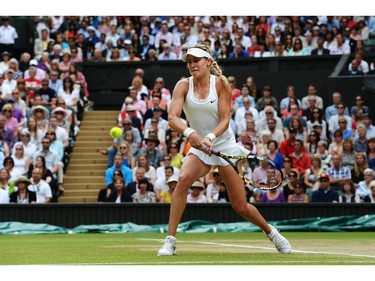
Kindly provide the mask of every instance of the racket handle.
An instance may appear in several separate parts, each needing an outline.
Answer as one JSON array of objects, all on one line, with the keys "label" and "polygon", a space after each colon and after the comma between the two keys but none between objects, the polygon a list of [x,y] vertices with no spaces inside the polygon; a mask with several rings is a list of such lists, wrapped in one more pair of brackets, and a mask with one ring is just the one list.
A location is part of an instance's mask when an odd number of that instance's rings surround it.
[{"label": "racket handle", "polygon": [[220,156],[220,151],[213,149],[212,152],[213,155]]},{"label": "racket handle", "polygon": [[[220,151],[213,149],[212,152],[213,155],[220,156],[221,155]],[[202,146],[206,146],[206,145],[202,143]]]}]

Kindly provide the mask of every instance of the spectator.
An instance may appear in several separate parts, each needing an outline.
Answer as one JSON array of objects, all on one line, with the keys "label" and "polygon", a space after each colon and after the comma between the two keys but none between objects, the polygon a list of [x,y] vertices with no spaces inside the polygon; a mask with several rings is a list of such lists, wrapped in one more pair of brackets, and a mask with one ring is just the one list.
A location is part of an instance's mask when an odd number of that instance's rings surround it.
[{"label": "spectator", "polygon": [[362,76],[364,75],[363,71],[359,69],[359,62],[355,59],[354,58],[350,64],[349,63],[348,69],[345,73],[345,75],[354,76]]},{"label": "spectator", "polygon": [[35,93],[35,94],[39,94],[42,98],[42,105],[53,109],[54,108],[56,107],[56,101],[57,95],[56,91],[49,86],[49,80],[47,79],[43,79],[41,82],[42,87],[38,89]]},{"label": "spectator", "polygon": [[240,44],[235,44],[235,46],[233,50],[229,55],[229,58],[240,58],[245,57],[245,58],[250,56],[246,49]]},{"label": "spectator", "polygon": [[316,153],[317,153],[318,149],[318,144],[320,140],[320,136],[319,135],[316,131],[312,131],[308,136],[306,146],[306,150],[308,153],[308,154],[312,155]]},{"label": "spectator", "polygon": [[[133,194],[138,191],[139,191],[139,181],[144,178],[146,178],[146,171],[144,167],[138,167],[135,174],[135,180],[134,180],[130,183],[127,185],[127,189],[129,190],[131,194]],[[154,187],[150,182],[148,179],[149,183],[149,191],[154,191]]]},{"label": "spectator", "polygon": [[354,148],[355,152],[366,152],[367,146],[366,130],[366,126],[363,124],[361,123],[357,126],[356,135],[354,138]]},{"label": "spectator", "polygon": [[2,115],[0,115],[0,133],[2,136],[1,140],[5,142],[7,145],[9,149],[11,149],[16,141],[15,134],[12,130],[6,127],[5,128],[6,121],[6,117]]},{"label": "spectator", "polygon": [[121,155],[123,159],[123,165],[127,166],[127,167],[131,168],[132,158],[131,152],[129,144],[126,140],[124,140],[120,142],[119,148],[119,152]]},{"label": "spectator", "polygon": [[[33,156],[37,149],[36,145],[30,142],[30,133],[27,128],[23,128],[25,129],[22,129],[19,136],[20,136],[20,141],[16,142],[14,145],[15,148],[17,144],[18,145],[22,145],[24,150],[24,152],[30,160],[33,160]],[[4,144],[5,146],[5,143]]]},{"label": "spectator", "polygon": [[303,143],[300,139],[296,139],[294,142],[294,151],[288,155],[293,159],[293,166],[291,167],[298,169],[301,174],[305,173],[307,169],[311,168],[311,165],[310,156],[303,151]]},{"label": "spectator", "polygon": [[73,108],[75,114],[74,115],[74,124],[77,124],[77,119],[76,115],[78,111],[77,104],[80,98],[79,90],[75,88],[72,79],[69,77],[67,77],[63,79],[63,88],[60,88],[58,93],[57,94],[58,97],[62,97],[66,105],[67,106]]},{"label": "spectator", "polygon": [[77,69],[77,65],[75,63],[71,63],[68,69],[68,71],[64,74],[62,75],[64,76],[63,79],[73,74],[74,74],[77,80],[80,84],[83,91],[85,97],[89,97],[88,85],[86,79],[85,75],[80,71]]},{"label": "spectator", "polygon": [[11,25],[10,24],[10,17],[8,16],[3,16],[2,19],[2,24],[0,27],[0,53],[7,51],[11,53],[15,51],[14,46],[15,48],[15,42],[18,37],[17,30]]},{"label": "spectator", "polygon": [[335,203],[339,202],[339,195],[337,191],[333,188],[330,185],[330,177],[328,174],[324,173],[319,178],[319,188],[312,193],[311,203],[312,202],[327,202]]},{"label": "spectator", "polygon": [[50,73],[49,85],[48,86],[56,92],[54,93],[58,93],[63,87],[63,83],[61,79],[59,79],[59,73],[58,71],[52,70]]},{"label": "spectator", "polygon": [[372,120],[371,120],[369,115],[364,113],[362,122],[366,127],[366,139],[375,138],[375,127],[372,123]]},{"label": "spectator", "polygon": [[283,110],[288,110],[290,103],[291,99],[295,99],[298,103],[299,108],[301,108],[302,103],[301,102],[296,96],[296,90],[294,86],[290,85],[288,86],[287,87],[287,96],[285,97],[281,100],[279,108],[280,108],[280,114],[284,115],[283,114]]},{"label": "spectator", "polygon": [[44,131],[37,126],[37,121],[35,117],[32,116],[28,118],[27,125],[27,131],[29,132],[30,136],[30,143],[34,144],[37,148],[38,148],[41,143],[43,137],[45,133],[44,132]]},{"label": "spectator", "polygon": [[[265,203],[282,203],[286,202],[285,199],[284,194],[277,189],[271,189],[273,190],[269,190],[261,195],[260,202]],[[277,180],[278,179],[272,178],[268,180],[269,184],[273,186],[277,185]]]},{"label": "spectator", "polygon": [[307,121],[307,134],[309,134],[314,131],[318,133],[319,137],[319,139],[323,140],[327,140],[327,133],[326,135],[327,128],[327,124],[325,120],[323,120],[322,110],[318,108],[315,108],[312,112],[312,116],[310,120]]},{"label": "spectator", "polygon": [[348,138],[342,141],[344,142],[342,143],[343,147],[341,157],[342,155],[342,165],[350,168],[351,170],[354,166],[355,158],[354,143],[352,139],[353,138]]},{"label": "spectator", "polygon": [[13,79],[18,81],[18,79],[23,77],[23,73],[19,68],[19,63],[17,59],[13,58],[12,57],[9,61],[9,65],[8,69],[11,70],[13,70]]},{"label": "spectator", "polygon": [[364,180],[364,178],[363,171],[368,168],[368,164],[366,160],[366,154],[363,152],[359,152],[355,153],[354,167],[352,168],[351,173],[352,181],[357,184],[359,182]]},{"label": "spectator", "polygon": [[330,144],[329,145],[328,152],[333,155],[341,155],[343,147],[342,148],[343,140],[343,136],[341,131],[340,130],[336,130],[333,135],[333,139],[332,139]]},{"label": "spectator", "polygon": [[282,130],[283,128],[282,122],[281,118],[277,116],[277,112],[271,105],[267,105],[262,112],[261,111],[259,115],[259,119],[256,123],[256,128],[259,134],[261,131],[268,129],[268,121],[272,120],[276,120],[276,129]]},{"label": "spectator", "polygon": [[22,128],[20,126],[19,128],[19,123],[17,119],[16,118],[12,116],[13,112],[13,108],[11,104],[5,104],[2,109],[1,111],[6,120],[5,123],[5,127],[11,131],[15,134],[15,138],[18,134],[18,130]]},{"label": "spectator", "polygon": [[303,43],[301,39],[300,38],[296,38],[293,44],[293,48],[288,51],[287,56],[306,56],[310,55],[310,51],[305,47],[304,48]]},{"label": "spectator", "polygon": [[311,167],[305,171],[303,179],[304,184],[306,188],[309,192],[317,190],[317,186],[318,180],[321,174],[326,173],[325,168],[324,170],[321,166],[322,163],[321,158],[317,155],[316,154],[312,154],[310,158]]},{"label": "spectator", "polygon": [[[328,121],[329,129],[331,136],[336,130],[340,130],[343,134],[344,127],[340,127],[339,121],[341,118],[341,122],[346,125],[347,130],[345,130],[346,136],[347,137],[351,137],[352,123],[352,118],[345,114],[346,105],[342,102],[338,102],[336,106],[337,110],[337,114],[330,117]],[[343,120],[342,119],[346,119],[346,122]]]},{"label": "spectator", "polygon": [[[263,87],[263,96],[258,99],[256,103],[256,107],[259,112],[265,109],[266,105],[270,105],[274,108],[274,110],[278,111],[278,102],[276,98],[272,96],[272,90],[270,86],[267,85]],[[264,101],[268,98],[270,98],[270,103],[268,104],[266,104],[266,101]]]},{"label": "spectator", "polygon": [[[257,109],[253,106],[251,106],[251,96],[247,95],[249,96],[242,97],[244,96],[240,96],[235,100],[242,98],[242,106],[236,107],[236,103],[233,107],[233,109],[235,113],[234,120],[236,125],[238,129],[237,134],[244,129],[245,125],[245,119],[251,117],[255,122],[259,121],[259,114]],[[251,114],[251,116],[247,116],[247,113]]]},{"label": "spectator", "polygon": [[254,53],[253,57],[259,58],[260,57],[270,57],[271,55],[271,53],[267,46],[266,42],[263,40],[256,39],[258,40],[258,44],[257,46],[258,48]]},{"label": "spectator", "polygon": [[42,170],[39,168],[34,168],[32,172],[32,177],[31,182],[28,186],[28,190],[35,192],[37,198],[36,203],[50,203],[52,199],[52,193],[50,185],[42,179]]},{"label": "spectator", "polygon": [[[283,131],[276,128],[276,119],[272,118],[267,121],[268,129],[265,131],[267,131],[271,134],[270,135],[271,140],[273,140],[277,142],[277,144],[278,144],[282,143],[285,139],[285,137]],[[277,146],[278,148],[278,145]]]},{"label": "spectator", "polygon": [[[37,128],[44,132],[48,129],[48,119],[49,111],[44,106],[40,105],[36,105],[31,108],[31,116],[29,119],[32,117],[35,119]],[[40,96],[37,97],[40,98]]]},{"label": "spectator", "polygon": [[23,175],[18,171],[20,170],[14,169],[15,164],[13,158],[10,156],[6,156],[3,161],[3,167],[7,169],[9,173],[10,177],[9,178],[9,182],[13,182],[19,178]]},{"label": "spectator", "polygon": [[267,144],[268,152],[267,154],[267,158],[273,161],[276,165],[278,167],[281,169],[284,167],[283,162],[283,157],[281,153],[279,152],[278,151],[278,143],[276,140],[272,140],[272,138]]},{"label": "spectator", "polygon": [[151,128],[153,119],[155,121],[156,119],[157,123],[157,127],[160,129],[164,130],[165,132],[167,131],[168,123],[166,119],[162,118],[163,113],[164,111],[159,107],[155,107],[153,110],[153,114],[152,118],[147,118],[149,119],[145,120],[144,127],[144,129],[148,129]]},{"label": "spectator", "polygon": [[51,113],[51,115],[49,119],[49,128],[51,128],[55,130],[56,134],[56,138],[62,142],[64,149],[68,148],[70,144],[69,142],[70,124],[66,119],[67,115],[67,111],[64,108],[60,107],[56,107]]},{"label": "spectator", "polygon": [[317,43],[317,47],[312,50],[311,53],[312,56],[328,55],[330,54],[330,50],[324,47],[324,38],[320,36],[319,36],[316,42]]},{"label": "spectator", "polygon": [[244,99],[247,98],[249,99],[249,106],[248,104],[247,108],[250,107],[254,108],[255,106],[255,101],[254,97],[250,95],[250,91],[249,87],[245,84],[243,84],[241,88],[241,95],[237,97],[234,101],[234,105],[233,106],[234,110],[244,107]]},{"label": "spectator", "polygon": [[27,176],[28,174],[31,162],[30,158],[27,156],[25,152],[22,144],[15,144],[13,150],[12,157],[15,164],[13,168],[13,169],[18,171],[19,174],[23,176]]},{"label": "spectator", "polygon": [[367,196],[364,198],[364,202],[369,203],[375,203],[375,181],[372,181],[370,184],[370,186],[371,194]]},{"label": "spectator", "polygon": [[367,140],[366,157],[367,161],[369,168],[375,170],[375,138],[371,138]]},{"label": "spectator", "polygon": [[129,184],[132,180],[132,173],[130,168],[124,165],[123,166],[123,161],[124,161],[120,153],[117,153],[114,158],[113,166],[112,166],[105,171],[105,182],[106,186],[107,186],[113,182],[113,178],[114,172],[115,170],[119,170],[121,171],[124,178],[125,184]]},{"label": "spectator", "polygon": [[40,155],[44,156],[46,160],[46,165],[49,170],[56,176],[58,172],[59,168],[59,159],[57,151],[51,149],[51,140],[47,137],[43,137],[41,142],[42,146],[40,149],[38,149],[34,155],[34,159],[33,160],[35,166],[35,164],[36,158]]},{"label": "spectator", "polygon": [[174,177],[176,176],[171,176],[167,181],[168,187],[169,187],[168,191],[165,191],[161,192],[160,197],[160,203],[171,203],[171,198],[173,193],[175,189],[177,184],[178,178]]},{"label": "spectator", "polygon": [[[138,93],[137,89],[131,86],[129,89],[129,97],[133,99],[133,104],[132,104],[135,108],[137,110],[143,115],[146,113],[147,107],[147,103],[141,97],[142,94],[140,92],[139,96],[140,96],[138,99]],[[143,90],[142,91],[144,96],[148,99],[148,92],[147,88],[143,88],[145,87],[144,85],[142,86]],[[147,95],[145,94],[147,91]]]},{"label": "spectator", "polygon": [[350,112],[350,113],[352,120],[353,123],[358,124],[363,119],[364,115],[369,114],[369,107],[366,105],[365,104],[364,99],[362,95],[356,95],[355,100],[355,105],[351,107]]},{"label": "spectator", "polygon": [[[153,92],[157,90],[160,90],[161,94],[161,99],[167,104],[169,104],[171,99],[171,93],[169,89],[165,87],[165,83],[164,78],[159,76],[155,79],[154,86],[153,90],[150,91],[150,96],[153,97]],[[166,109],[165,107],[164,109]]]},{"label": "spectator", "polygon": [[171,50],[170,45],[168,43],[164,43],[162,46],[162,50],[163,50],[157,57],[159,61],[170,60],[177,60],[177,54],[172,51]]},{"label": "spectator", "polygon": [[216,203],[218,202],[218,198],[221,187],[222,180],[218,171],[218,167],[213,170],[212,176],[213,174],[213,181],[207,184],[206,193],[207,202],[210,203]]},{"label": "spectator", "polygon": [[114,184],[115,190],[111,192],[111,193],[107,199],[107,202],[119,203],[128,202],[132,202],[132,198],[130,193],[125,187],[125,181],[123,178],[119,178],[115,180]]},{"label": "spectator", "polygon": [[301,183],[297,182],[294,187],[294,193],[289,195],[287,199],[287,202],[290,203],[307,203],[309,202],[309,198],[307,194],[306,195],[304,191],[304,187]]},{"label": "spectator", "polygon": [[[365,61],[361,52],[357,52],[355,55],[354,59],[348,66],[348,72],[351,73],[354,71],[358,71],[361,73],[358,75],[364,74],[368,74],[369,70],[369,66],[368,62]],[[352,66],[354,61],[354,69]]]},{"label": "spectator", "polygon": [[314,96],[316,101],[315,106],[321,109],[323,109],[323,99],[319,96],[317,94],[317,90],[315,85],[311,84],[308,87],[308,94],[302,98],[302,109],[304,110],[308,108],[309,106],[309,97]]},{"label": "spectator", "polygon": [[[325,111],[325,118],[324,118],[328,123],[332,116],[337,115],[337,106],[341,101],[342,103],[342,97],[341,93],[337,92],[335,92],[332,94],[332,98],[333,104],[327,107]],[[344,113],[344,114],[349,116],[349,111],[346,107]]]},{"label": "spectator", "polygon": [[335,37],[337,44],[336,46],[332,47],[331,51],[330,52],[331,55],[337,55],[350,54],[351,52],[350,47],[349,45],[344,43],[344,38],[342,34],[341,33],[337,33]]},{"label": "spectator", "polygon": [[17,191],[10,194],[10,203],[27,204],[32,203],[36,203],[37,201],[37,196],[35,192],[31,191],[26,187],[31,184],[31,181],[24,177],[20,177],[17,181],[14,182],[14,185],[18,187]]},{"label": "spectator", "polygon": [[43,180],[50,185],[52,192],[54,189],[53,176],[51,172],[46,166],[46,161],[44,157],[40,155],[36,158],[35,165],[31,163],[27,177],[30,178],[32,177],[32,170],[33,172],[34,168],[38,168],[41,170],[42,174],[41,179]]},{"label": "spectator", "polygon": [[339,203],[361,203],[360,198],[356,193],[356,186],[354,182],[350,180],[346,180],[342,185],[341,194],[339,197]]},{"label": "spectator", "polygon": [[184,152],[186,148],[187,142],[187,138],[181,134],[174,130],[170,128],[167,132],[166,137],[166,147],[169,148],[172,144],[176,144],[178,148],[178,152],[182,154],[184,154]]},{"label": "spectator", "polygon": [[160,196],[161,192],[166,191],[169,189],[167,182],[170,177],[173,176],[174,176],[174,167],[169,165],[164,167],[164,176],[159,178],[155,181],[154,187],[154,191],[156,196],[156,201],[159,202],[160,200]]},{"label": "spectator", "polygon": [[147,178],[143,178],[138,181],[139,186],[139,191],[131,195],[134,203],[155,203],[156,201],[156,197],[154,192],[149,190],[151,187],[149,182]]},{"label": "spectator", "polygon": [[[150,162],[149,154],[144,154],[149,150],[144,151],[140,150],[140,151],[133,169],[132,170],[133,175],[133,179],[135,179],[137,170],[139,167],[143,167],[145,170],[145,177],[149,180],[152,185],[154,185],[156,180],[156,170],[155,166],[151,165],[151,160]],[[150,143],[149,147],[153,146],[155,142],[153,140],[148,143]],[[160,156],[162,157],[161,153]]]},{"label": "spectator", "polygon": [[332,156],[333,155],[328,152],[328,145],[327,141],[323,140],[322,140],[318,142],[317,149],[317,153],[315,154],[320,157],[322,161],[321,166],[323,169],[327,170],[327,168],[331,166],[331,162]]},{"label": "spectator", "polygon": [[182,158],[184,157],[182,153],[179,152],[179,148],[177,144],[174,144],[172,143],[169,148],[169,156],[170,154],[172,161],[171,159],[171,164],[172,166],[177,168],[180,169],[182,164]]},{"label": "spectator", "polygon": [[341,186],[345,180],[351,179],[351,171],[349,168],[342,165],[341,155],[339,154],[334,154],[332,157],[332,167],[327,168],[327,172],[330,177],[330,182],[331,186],[337,190],[338,190],[342,187]]},{"label": "spectator", "polygon": [[204,188],[203,184],[199,181],[195,181],[190,188],[191,189],[191,193],[188,194],[186,203],[207,203],[207,199],[206,196],[201,192],[205,189]]},{"label": "spectator", "polygon": [[371,182],[373,181],[375,177],[375,173],[373,169],[369,168],[366,168],[363,173],[364,175],[364,180],[359,182],[357,186],[356,195],[358,195],[360,198],[361,202],[364,202],[364,200],[366,197],[367,196],[371,196],[372,194],[372,192],[370,186]]}]

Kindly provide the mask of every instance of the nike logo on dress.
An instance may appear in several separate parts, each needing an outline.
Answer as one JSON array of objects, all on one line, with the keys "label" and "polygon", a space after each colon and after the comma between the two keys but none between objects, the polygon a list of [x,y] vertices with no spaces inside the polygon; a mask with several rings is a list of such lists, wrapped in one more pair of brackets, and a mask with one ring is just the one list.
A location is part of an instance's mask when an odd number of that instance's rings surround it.
[{"label": "nike logo on dress", "polygon": [[216,100],[217,99],[210,101],[210,103],[214,103]]}]

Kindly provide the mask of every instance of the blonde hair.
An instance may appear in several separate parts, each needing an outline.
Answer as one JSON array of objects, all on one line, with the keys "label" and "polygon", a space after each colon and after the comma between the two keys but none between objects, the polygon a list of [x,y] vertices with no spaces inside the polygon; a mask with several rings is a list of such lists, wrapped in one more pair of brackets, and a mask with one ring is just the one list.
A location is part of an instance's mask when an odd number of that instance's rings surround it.
[{"label": "blonde hair", "polygon": [[128,159],[129,162],[131,159],[131,152],[129,143],[127,141],[123,140],[122,142],[121,140],[119,147],[123,145],[126,145],[127,149],[126,156]]},{"label": "blonde hair", "polygon": [[[214,59],[212,59],[211,70],[215,76],[219,77],[222,83],[227,90],[230,90],[230,86],[227,79],[223,74],[223,70],[222,69]],[[200,43],[198,43],[192,48],[199,48],[205,51],[211,55],[212,56],[213,56],[210,48],[204,44]]]},{"label": "blonde hair", "polygon": [[354,164],[354,172],[356,177],[359,177],[365,169],[369,167],[367,162],[366,159],[366,154],[363,152],[358,152],[355,154],[355,158],[358,156],[362,157],[364,160],[364,162],[362,166],[359,166],[357,163],[356,159],[355,159]]}]

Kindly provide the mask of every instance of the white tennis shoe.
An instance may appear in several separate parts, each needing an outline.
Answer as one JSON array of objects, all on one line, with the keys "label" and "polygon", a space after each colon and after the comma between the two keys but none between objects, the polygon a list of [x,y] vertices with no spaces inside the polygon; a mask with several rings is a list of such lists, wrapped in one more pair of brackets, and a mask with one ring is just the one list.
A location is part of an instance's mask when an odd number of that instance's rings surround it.
[{"label": "white tennis shoe", "polygon": [[272,229],[271,233],[267,235],[267,236],[271,242],[275,245],[276,249],[282,254],[289,254],[291,251],[291,246],[289,242],[285,237],[280,234],[278,230],[273,227],[274,226],[269,225]]},{"label": "white tennis shoe", "polygon": [[173,236],[168,236],[164,239],[164,243],[163,246],[159,249],[158,254],[158,256],[171,256],[176,254],[176,238]]}]

